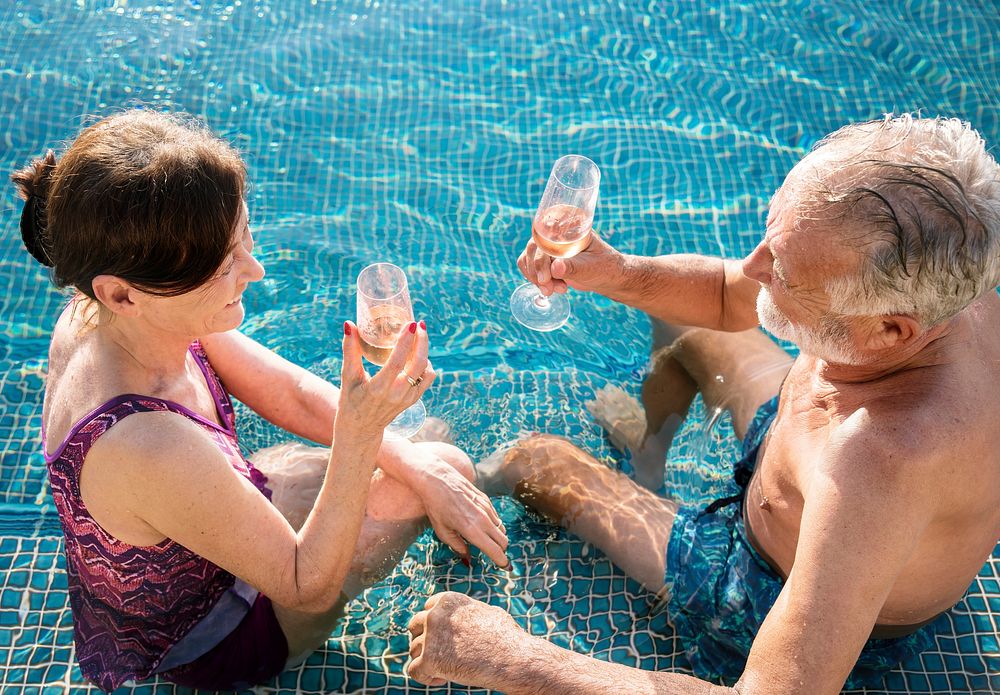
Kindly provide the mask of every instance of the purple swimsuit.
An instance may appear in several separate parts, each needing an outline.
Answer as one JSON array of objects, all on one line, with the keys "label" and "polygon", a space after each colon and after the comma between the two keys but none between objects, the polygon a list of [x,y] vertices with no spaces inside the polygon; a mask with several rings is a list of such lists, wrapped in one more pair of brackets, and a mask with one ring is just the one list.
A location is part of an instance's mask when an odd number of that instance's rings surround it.
[{"label": "purple swimsuit", "polygon": [[[266,678],[280,671],[288,652],[280,653],[285,640],[267,599],[223,569],[167,538],[156,546],[134,547],[111,536],[91,517],[80,495],[79,481],[83,462],[94,441],[124,417],[141,412],[170,411],[192,420],[207,432],[235,469],[270,499],[265,477],[241,455],[235,429],[233,405],[197,340],[189,349],[208,382],[223,427],[174,402],[130,393],[111,399],[76,423],[52,456],[45,455],[53,496],[65,536],[65,558],[77,656],[83,676],[108,692],[128,680],[139,680],[174,669],[185,673],[242,628],[241,640],[247,641],[247,625],[279,634],[260,636],[273,654]],[[271,619],[261,621],[262,610]]]}]

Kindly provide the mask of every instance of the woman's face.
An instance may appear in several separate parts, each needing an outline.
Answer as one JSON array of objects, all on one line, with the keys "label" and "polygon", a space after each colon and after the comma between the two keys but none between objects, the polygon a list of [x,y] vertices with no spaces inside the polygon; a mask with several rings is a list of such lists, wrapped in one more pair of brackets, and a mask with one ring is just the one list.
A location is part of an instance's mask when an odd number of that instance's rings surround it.
[{"label": "woman's face", "polygon": [[229,252],[216,274],[201,287],[179,296],[167,298],[157,298],[155,313],[161,315],[156,318],[174,326],[187,335],[197,337],[212,333],[228,331],[237,328],[241,323],[245,314],[241,296],[249,283],[258,281],[264,277],[264,269],[253,256],[254,241],[249,227],[247,208],[243,203],[234,230],[234,240]]}]

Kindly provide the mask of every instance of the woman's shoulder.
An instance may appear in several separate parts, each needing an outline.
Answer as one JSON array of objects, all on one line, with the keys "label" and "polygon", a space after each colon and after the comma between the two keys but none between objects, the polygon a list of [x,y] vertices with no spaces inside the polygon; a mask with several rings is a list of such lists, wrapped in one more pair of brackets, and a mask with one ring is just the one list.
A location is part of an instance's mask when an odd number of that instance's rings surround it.
[{"label": "woman's shoulder", "polygon": [[103,368],[100,359],[96,357],[93,336],[83,323],[84,317],[79,316],[80,306],[72,301],[63,311],[53,330],[49,351],[43,410],[43,433],[48,454],[64,438],[79,420],[116,394],[111,392],[116,388],[114,371]]}]

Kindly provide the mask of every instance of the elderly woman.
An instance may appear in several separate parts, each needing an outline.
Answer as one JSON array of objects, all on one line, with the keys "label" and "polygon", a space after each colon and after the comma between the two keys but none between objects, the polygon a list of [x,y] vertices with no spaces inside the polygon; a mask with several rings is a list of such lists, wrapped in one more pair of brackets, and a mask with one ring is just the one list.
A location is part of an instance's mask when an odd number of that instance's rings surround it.
[{"label": "elderly woman", "polygon": [[[43,413],[43,446],[55,502],[63,527],[77,655],[83,675],[105,690],[155,675],[179,684],[207,688],[233,688],[266,681],[325,642],[345,602],[392,565],[429,518],[437,534],[468,562],[466,538],[501,566],[507,566],[505,532],[489,500],[475,488],[469,458],[450,444],[383,440],[383,428],[426,390],[434,378],[423,321],[406,326],[386,366],[371,378],[364,371],[357,327],[345,322],[340,390],[239,333],[246,287],[263,278],[246,212],[244,163],[233,149],[190,120],[141,110],[114,115],[86,128],[59,160],[51,152],[12,177],[25,203],[20,226],[26,247],[39,262],[51,268],[55,284],[76,289],[53,331]],[[323,447],[285,446],[254,459],[273,471],[274,498],[266,475],[240,453],[230,393],[275,425]]]}]

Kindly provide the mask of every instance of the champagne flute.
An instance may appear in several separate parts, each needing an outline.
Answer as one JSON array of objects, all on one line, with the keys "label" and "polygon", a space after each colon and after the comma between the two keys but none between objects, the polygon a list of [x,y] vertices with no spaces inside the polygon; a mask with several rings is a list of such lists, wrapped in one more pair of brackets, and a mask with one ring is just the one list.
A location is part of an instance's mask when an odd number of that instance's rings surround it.
[{"label": "champagne flute", "polygon": [[[589,245],[600,182],[600,170],[594,162],[580,155],[567,155],[556,160],[532,223],[532,237],[537,246],[550,256],[564,258],[574,256]],[[564,325],[570,316],[570,301],[560,293],[545,297],[533,283],[525,283],[517,288],[511,296],[510,305],[514,318],[523,325],[536,331],[552,331]]]},{"label": "champagne flute", "polygon": [[[406,276],[402,269],[390,263],[375,263],[364,268],[359,274],[357,280],[357,320],[363,356],[375,365],[382,366],[387,362],[400,333],[414,320]],[[407,438],[417,433],[423,425],[426,417],[426,408],[419,399],[395,418],[385,430],[390,433],[401,438]]]}]

